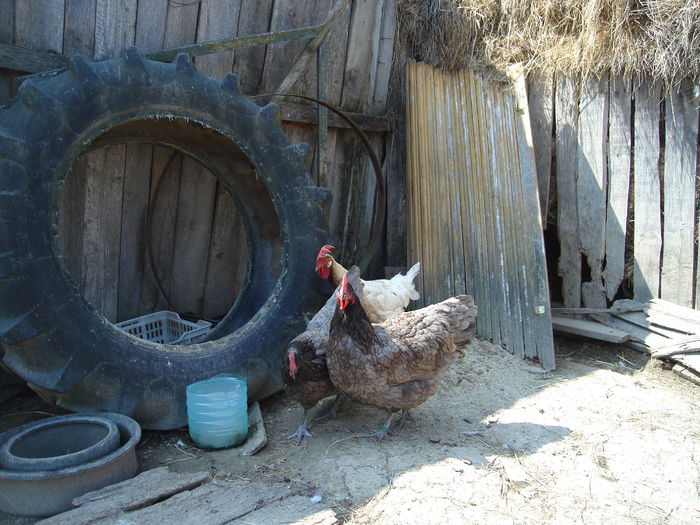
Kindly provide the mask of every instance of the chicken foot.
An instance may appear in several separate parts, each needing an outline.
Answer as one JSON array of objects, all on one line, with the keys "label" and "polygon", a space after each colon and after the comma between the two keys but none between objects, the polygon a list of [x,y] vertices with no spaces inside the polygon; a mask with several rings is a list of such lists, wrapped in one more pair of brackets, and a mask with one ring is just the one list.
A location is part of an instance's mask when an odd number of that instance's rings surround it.
[{"label": "chicken foot", "polygon": [[313,436],[309,430],[309,410],[304,409],[304,417],[302,422],[298,429],[292,434],[287,437],[287,439],[296,439],[297,445],[300,445],[304,438],[313,438]]}]

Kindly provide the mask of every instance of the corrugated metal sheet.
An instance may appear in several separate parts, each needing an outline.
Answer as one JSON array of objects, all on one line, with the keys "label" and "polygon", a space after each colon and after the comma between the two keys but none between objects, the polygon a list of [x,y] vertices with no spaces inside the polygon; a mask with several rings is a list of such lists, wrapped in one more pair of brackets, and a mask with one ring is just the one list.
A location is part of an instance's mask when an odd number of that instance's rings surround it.
[{"label": "corrugated metal sheet", "polygon": [[466,291],[473,295],[479,308],[477,330],[479,335],[505,347],[518,356],[538,357],[545,369],[555,368],[549,299],[534,160],[523,80],[514,90],[507,90],[501,85],[492,85],[468,71],[447,74],[424,64],[412,62],[407,65],[407,150],[409,205],[409,262],[422,261],[420,284],[423,304],[429,304]]}]

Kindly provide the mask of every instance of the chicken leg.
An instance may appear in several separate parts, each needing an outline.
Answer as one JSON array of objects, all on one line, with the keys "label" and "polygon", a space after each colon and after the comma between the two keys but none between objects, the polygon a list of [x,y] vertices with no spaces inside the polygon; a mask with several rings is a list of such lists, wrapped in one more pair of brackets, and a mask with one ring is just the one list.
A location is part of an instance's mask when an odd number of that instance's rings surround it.
[{"label": "chicken leg", "polygon": [[313,436],[310,432],[308,427],[309,419],[309,410],[304,408],[304,415],[303,420],[301,424],[297,430],[292,434],[287,437],[288,440],[294,438],[299,446],[304,438],[313,438]]},{"label": "chicken leg", "polygon": [[395,412],[390,412],[389,416],[380,429],[371,431],[370,433],[362,435],[363,438],[375,438],[380,442],[388,436],[389,432],[395,430],[399,431],[403,429],[407,421],[415,421],[413,417],[408,410],[402,410],[401,415],[393,429],[392,426],[392,420]]}]

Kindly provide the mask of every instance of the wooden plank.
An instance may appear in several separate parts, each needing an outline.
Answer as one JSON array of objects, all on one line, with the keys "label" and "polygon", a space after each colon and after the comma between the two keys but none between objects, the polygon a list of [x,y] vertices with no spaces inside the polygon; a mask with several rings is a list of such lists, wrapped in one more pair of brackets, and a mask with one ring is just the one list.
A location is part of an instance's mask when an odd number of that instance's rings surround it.
[{"label": "wooden plank", "polygon": [[111,322],[115,322],[117,314],[121,228],[122,198],[124,182],[125,145],[112,145],[86,154],[88,163],[83,240],[81,288],[85,297],[99,313]]},{"label": "wooden plank", "polygon": [[552,316],[552,325],[555,332],[573,335],[577,335],[599,340],[617,343],[623,343],[630,340],[630,334],[614,328],[604,326],[596,322],[578,319],[574,319],[556,316]]},{"label": "wooden plank", "polygon": [[[270,32],[316,25],[322,23],[333,4],[333,0],[310,0],[305,5],[305,9],[299,9],[294,3],[284,2],[274,2],[270,24]],[[271,44],[267,46],[262,79],[262,92],[274,92],[282,82],[301,53],[307,42],[299,40]],[[305,75],[296,82],[290,92],[311,95],[315,95],[316,63],[311,63]]]},{"label": "wooden plank", "polygon": [[638,346],[633,348],[650,353],[650,349],[657,345],[662,345],[668,342],[669,338],[659,334],[655,333],[619,317],[609,314],[591,314],[592,318],[601,323],[612,328],[615,328],[631,335],[630,341],[644,345],[645,350]]},{"label": "wooden plank", "polygon": [[207,264],[214,211],[214,200],[216,189],[216,179],[205,167],[189,157],[184,157],[180,182],[179,196],[172,264],[172,272],[170,278],[171,300],[179,312],[191,312],[198,316],[202,310]]},{"label": "wooden plank", "polygon": [[537,174],[538,187],[541,215],[541,221],[544,229],[547,228],[549,208],[549,195],[552,158],[552,144],[554,99],[553,80],[551,75],[545,75],[541,73],[533,72],[528,76],[527,95]]},{"label": "wooden plank", "polygon": [[68,61],[66,57],[52,53],[48,53],[41,51],[37,51],[19,46],[3,44],[0,43],[0,68],[4,68],[21,72],[32,73],[46,71],[67,66]]},{"label": "wooden plank", "polygon": [[690,368],[679,364],[676,364],[672,369],[672,371],[681,377],[698,385],[700,385],[700,376],[698,372],[700,369],[700,363],[694,367],[694,371],[688,369]]},{"label": "wooden plank", "polygon": [[517,157],[520,167],[514,194],[522,203],[516,208],[520,212],[516,216],[515,231],[521,230],[521,234],[515,234],[522,251],[519,262],[519,269],[526,293],[523,297],[522,309],[525,320],[526,355],[535,355],[532,351],[528,351],[530,343],[544,369],[553,370],[556,366],[551,324],[551,312],[545,247],[539,205],[537,168],[534,144],[534,138],[531,133],[530,113],[527,101],[525,78],[520,74],[514,88],[515,100],[509,99],[508,115],[516,122],[512,128],[517,146]]},{"label": "wooden plank", "polygon": [[[217,480],[216,484],[208,483],[189,491],[181,492],[163,501],[142,509],[125,513],[119,517],[128,523],[181,523],[185,515],[187,522],[201,525],[216,525],[226,523],[247,515],[273,502],[287,498],[291,495],[291,490],[287,485],[280,483]],[[192,504],[198,502],[197,506]]]},{"label": "wooden plank", "polygon": [[635,93],[635,116],[634,195],[634,300],[643,301],[659,296],[661,249],[661,192],[659,166],[660,144],[659,140],[660,90],[659,85],[653,85],[648,81],[643,81],[637,87]]},{"label": "wooden plank", "polygon": [[136,24],[137,6],[136,0],[96,0],[95,40],[94,49],[94,57],[99,60],[118,56],[125,46],[134,44]]},{"label": "wooden plank", "polygon": [[216,198],[206,274],[202,315],[208,318],[217,318],[228,313],[240,289],[246,271],[248,257],[245,231],[241,217],[230,193],[222,185],[217,184]]},{"label": "wooden plank", "polygon": [[[182,161],[181,156],[175,159],[167,170],[165,170],[174,152],[170,148],[154,147],[151,175],[150,193],[151,221],[149,229],[145,234],[150,240],[153,257],[153,269],[148,260],[148,253],[145,249],[144,272],[140,296],[140,316],[157,310],[172,307],[159,290],[153,271],[157,272],[158,277],[168,297],[170,293],[173,248],[175,233],[175,224],[177,213],[179,193],[181,165]],[[160,182],[161,177],[166,177]]]},{"label": "wooden plank", "polygon": [[[237,72],[239,85],[242,92],[250,94],[259,92],[265,60],[266,46],[253,46],[245,48],[238,49],[234,56],[233,71]],[[268,32],[273,0],[260,0],[256,2],[241,2],[239,10],[239,18],[237,24],[237,36],[244,36]]]},{"label": "wooden plank", "polygon": [[700,323],[700,311],[692,308],[684,307],[663,299],[655,298],[645,303],[645,307],[646,311],[653,314],[658,311],[670,314],[677,318],[689,321],[689,322]]},{"label": "wooden plank", "polygon": [[83,495],[73,500],[73,504],[76,508],[36,522],[42,525],[83,525],[155,503],[182,492],[191,490],[203,484],[210,478],[210,474],[206,472],[186,473],[177,473],[171,472],[165,467],[159,467],[142,473],[135,477]]},{"label": "wooden plank", "polygon": [[120,252],[117,321],[127,320],[139,316],[140,293],[144,270],[145,251],[146,247],[145,238],[149,198],[150,176],[153,151],[153,146],[149,144],[134,143],[127,145],[125,161],[123,199],[121,222],[121,248]]},{"label": "wooden plank", "polygon": [[[237,36],[237,23],[239,18],[240,0],[202,0],[200,7],[196,38],[196,42],[205,42],[219,40],[230,39]],[[232,71],[234,56],[234,50],[230,50],[212,54],[196,57],[194,63],[199,71],[214,78],[221,79],[226,74]]]},{"label": "wooden plank", "polygon": [[558,76],[555,104],[556,126],[556,162],[557,200],[558,204],[557,215],[558,234],[560,245],[560,255],[558,267],[558,273],[562,280],[562,296],[566,307],[581,307],[581,258],[579,241],[578,216],[576,185],[577,152],[578,96],[577,78],[570,76]]},{"label": "wooden plank", "polygon": [[652,352],[652,356],[657,358],[666,357],[672,357],[676,354],[693,353],[700,352],[700,336],[694,335],[680,339],[671,339],[668,343],[654,347]]},{"label": "wooden plank", "polygon": [[169,1],[168,3],[165,35],[163,45],[167,48],[189,44],[195,43],[197,25],[197,16],[199,8],[199,2],[175,2]]},{"label": "wooden plank", "polygon": [[396,130],[384,136],[384,149],[387,153],[387,158],[385,166],[387,193],[386,240],[387,264],[393,266],[405,265],[409,266],[416,262],[409,257],[407,238],[409,208],[408,203],[408,191],[407,182],[408,176],[406,143],[407,113],[401,109],[406,108],[405,85],[405,59],[402,54],[396,60],[392,77],[388,105],[395,115],[396,121]]},{"label": "wooden plank", "polygon": [[14,2],[0,2],[0,43],[5,44],[12,44],[14,41]]},{"label": "wooden plank", "polygon": [[67,56],[78,53],[89,58],[93,57],[94,49],[96,5],[93,0],[65,0],[65,26],[63,38],[63,53]]},{"label": "wooden plank", "polygon": [[609,301],[613,300],[624,277],[626,235],[629,191],[631,171],[631,103],[632,97],[630,84],[618,76],[610,81],[610,101],[608,139],[608,201],[605,232],[605,267],[603,274],[606,296]]},{"label": "wooden plank", "polygon": [[584,306],[602,308],[607,306],[602,278],[603,264],[605,256],[605,224],[607,193],[607,162],[608,88],[607,75],[603,75],[600,79],[589,78],[583,81],[579,104],[578,138],[576,183],[580,244],[581,249],[590,270],[590,281],[582,283],[582,301]]},{"label": "wooden plank", "polygon": [[[317,121],[316,107],[290,102],[279,102],[281,119],[283,122],[304,123],[316,125]],[[382,132],[390,130],[391,126],[389,120],[385,117],[344,111],[348,117],[352,119],[363,131]],[[350,125],[333,113],[328,114],[328,123],[329,127],[347,129],[351,129]],[[295,99],[290,97],[285,100],[291,101]]]},{"label": "wooden plank", "polygon": [[372,114],[382,114],[386,111],[393,55],[395,46],[394,45],[395,37],[397,29],[397,13],[396,0],[385,0],[381,5],[381,13],[380,17],[381,23],[379,39],[377,49],[377,67],[375,77],[376,77],[373,97]]},{"label": "wooden plank", "polygon": [[695,189],[698,128],[698,108],[691,85],[684,83],[676,90],[672,90],[666,98],[665,141],[665,152],[663,182],[663,241],[661,271],[660,294],[662,298],[680,305],[692,307],[694,287],[693,271],[695,240],[695,208],[696,200]]},{"label": "wooden plank", "polygon": [[63,43],[64,19],[64,0],[25,0],[14,3],[15,31],[14,44],[36,50],[61,52]]},{"label": "wooden plank", "polygon": [[144,52],[149,52],[163,49],[164,45],[165,33],[167,20],[169,0],[151,0],[147,1],[139,1],[137,13],[135,37],[135,45]]}]

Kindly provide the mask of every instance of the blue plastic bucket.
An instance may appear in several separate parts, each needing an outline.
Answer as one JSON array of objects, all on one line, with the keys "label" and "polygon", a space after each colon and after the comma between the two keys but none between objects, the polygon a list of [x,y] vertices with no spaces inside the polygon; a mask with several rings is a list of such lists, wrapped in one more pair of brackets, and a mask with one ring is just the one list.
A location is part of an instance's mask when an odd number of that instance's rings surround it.
[{"label": "blue plastic bucket", "polygon": [[247,385],[245,379],[230,375],[221,375],[189,385],[186,390],[189,434],[198,446],[205,448],[224,448],[238,445],[245,440],[248,432],[247,399]]}]

